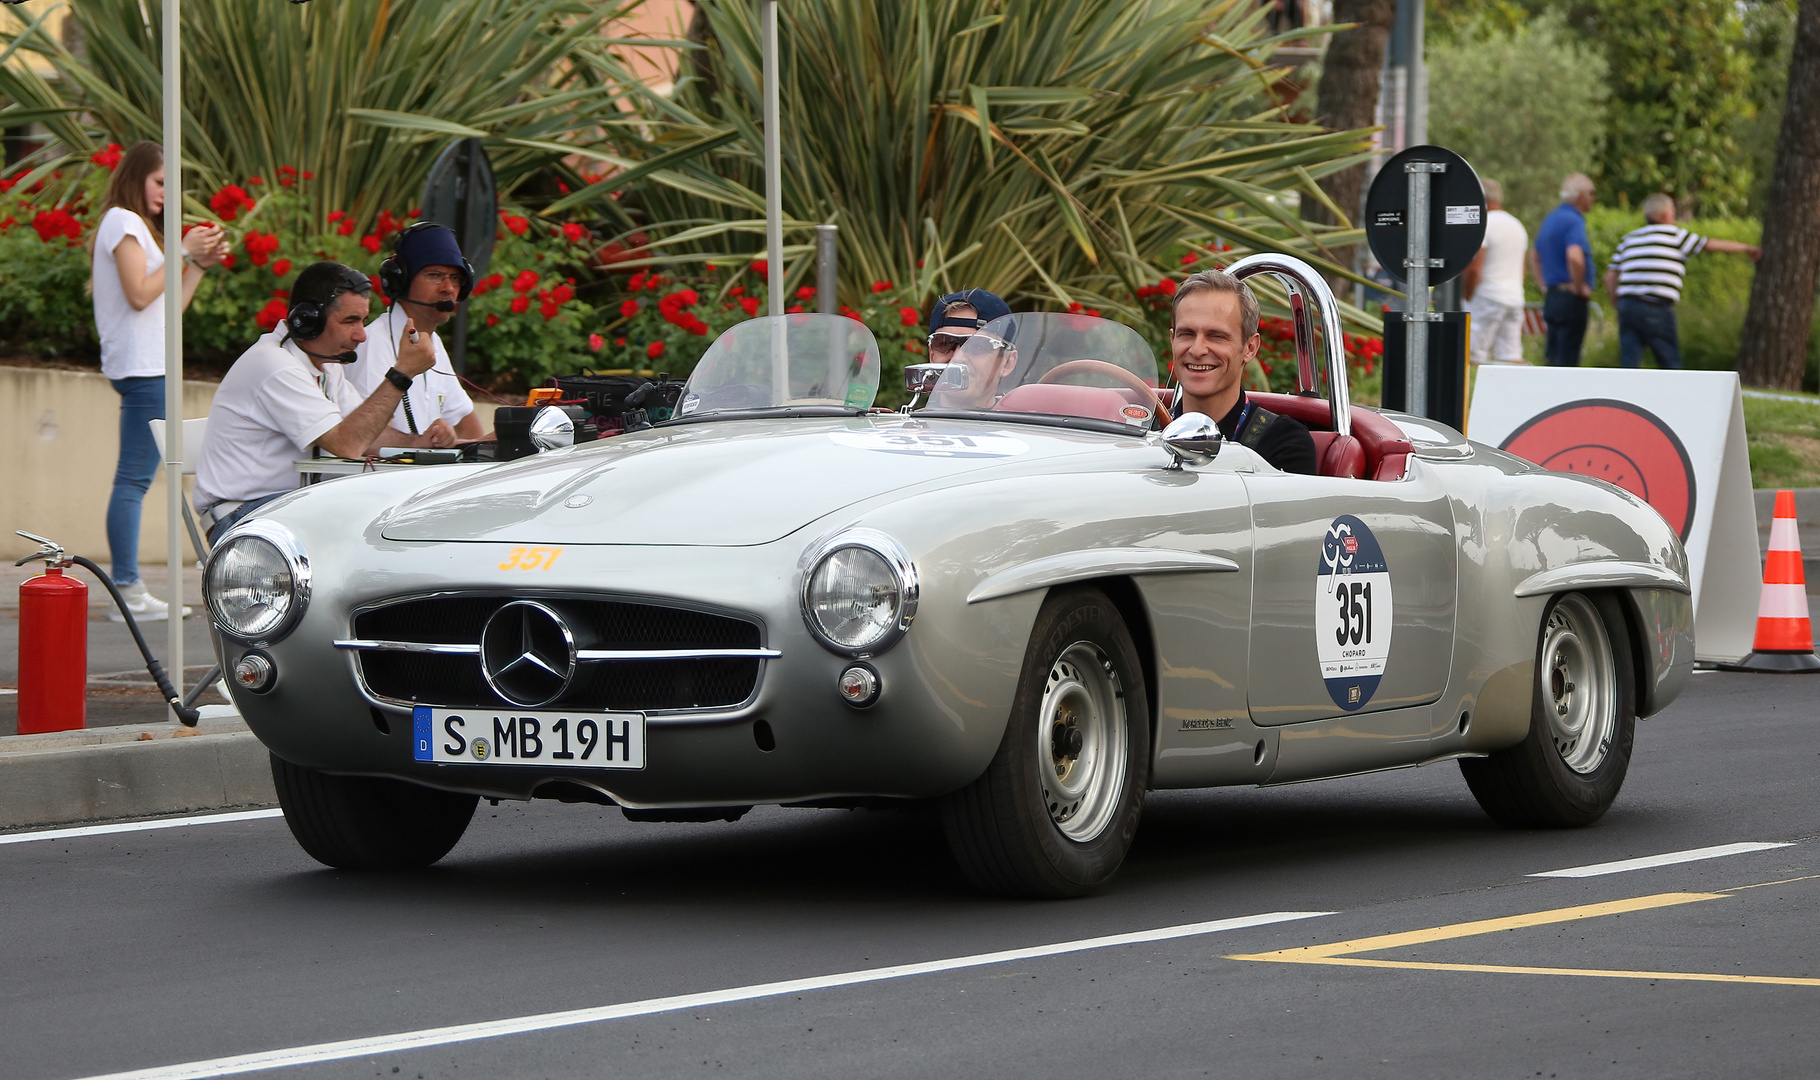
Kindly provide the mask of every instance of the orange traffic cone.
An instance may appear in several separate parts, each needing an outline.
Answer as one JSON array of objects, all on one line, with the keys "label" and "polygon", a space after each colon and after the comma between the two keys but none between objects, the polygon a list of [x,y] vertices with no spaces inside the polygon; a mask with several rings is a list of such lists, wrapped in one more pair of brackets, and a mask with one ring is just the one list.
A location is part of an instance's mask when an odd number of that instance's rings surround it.
[{"label": "orange traffic cone", "polygon": [[1776,673],[1820,672],[1820,656],[1815,656],[1797,526],[1794,492],[1781,489],[1777,494],[1764,575],[1756,632],[1751,654],[1735,664],[1719,665],[1729,670]]}]

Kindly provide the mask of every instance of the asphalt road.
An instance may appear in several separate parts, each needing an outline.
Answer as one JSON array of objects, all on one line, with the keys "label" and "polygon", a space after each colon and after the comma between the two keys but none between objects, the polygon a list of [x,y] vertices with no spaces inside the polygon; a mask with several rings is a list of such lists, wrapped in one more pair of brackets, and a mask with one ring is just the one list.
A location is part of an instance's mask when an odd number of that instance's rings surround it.
[{"label": "asphalt road", "polygon": [[[1617,1077],[1812,1076],[1820,1066],[1820,800],[1820,719],[1812,704],[1820,680],[1705,673],[1666,715],[1641,724],[1630,778],[1614,810],[1593,828],[1563,832],[1502,831],[1481,814],[1451,764],[1303,786],[1154,795],[1124,872],[1103,894],[1075,902],[1011,903],[976,898],[959,878],[933,821],[908,814],[764,809],[735,824],[635,825],[600,807],[484,805],[465,839],[440,866],[418,874],[358,875],[317,868],[276,819],[0,845],[0,1077],[56,1080],[532,1016],[516,1034],[419,1047],[387,1039],[344,1056],[296,1051],[262,1077],[833,1077],[878,1076]],[[1273,913],[1332,913],[1039,955],[856,978],[852,972]],[[1792,842],[1792,846],[1590,877],[1532,877],[1540,872],[1740,842]],[[823,984],[640,1007],[556,1027],[545,1014],[841,974]],[[1683,973],[1808,981],[1693,981]],[[1281,951],[1346,942],[1352,947],[1281,956]]]}]

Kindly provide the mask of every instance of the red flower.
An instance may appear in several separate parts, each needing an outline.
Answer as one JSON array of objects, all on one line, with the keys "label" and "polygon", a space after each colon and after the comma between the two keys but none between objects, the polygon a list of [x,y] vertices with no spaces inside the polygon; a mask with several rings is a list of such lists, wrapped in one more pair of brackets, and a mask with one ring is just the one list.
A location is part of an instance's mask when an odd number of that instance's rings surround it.
[{"label": "red flower", "polygon": [[17,183],[17,178],[0,178],[0,193],[10,192]]},{"label": "red flower", "polygon": [[279,259],[271,264],[271,270],[274,275],[281,277],[287,274],[292,265],[290,259]]},{"label": "red flower", "polygon": [[588,340],[591,350],[597,352],[601,350],[605,344],[605,340],[599,333],[591,333]]},{"label": "red flower", "polygon": [[349,236],[353,234],[357,225],[351,216],[342,221],[338,227],[337,231],[340,236]]},{"label": "red flower", "polygon": [[525,270],[520,272],[514,280],[512,286],[515,292],[522,294],[529,292],[536,285],[541,277],[535,271]]},{"label": "red flower", "polygon": [[656,340],[649,343],[646,348],[646,354],[648,358],[656,359],[662,356],[665,350],[665,343],[660,340]]},{"label": "red flower", "polygon": [[379,235],[375,234],[369,234],[361,239],[360,245],[372,254],[376,254],[382,246],[382,241]]},{"label": "red flower", "polygon": [[498,315],[494,314],[487,314],[485,322],[487,326],[491,326],[495,325],[500,321]]},{"label": "red flower", "polygon": [[1177,290],[1177,283],[1174,279],[1168,278],[1164,278],[1158,283],[1157,288],[1163,295],[1170,296],[1174,296]]},{"label": "red flower", "polygon": [[230,252],[222,256],[221,264],[229,269],[233,269],[237,263],[237,256]]},{"label": "red flower", "polygon": [[816,291],[813,287],[805,286],[798,289],[796,293],[797,298],[803,300],[809,300],[815,297]]},{"label": "red flower", "polygon": [[380,279],[376,275],[370,274],[367,276],[374,294],[379,297],[382,303],[389,305],[390,299],[385,296]]},{"label": "red flower", "polygon": [[283,186],[288,188],[294,186],[295,182],[294,178],[288,177],[281,177],[279,183]]},{"label": "red flower", "polygon": [[642,271],[634,274],[628,281],[628,287],[629,291],[636,292],[644,290],[646,280],[646,274]]},{"label": "red flower", "polygon": [[572,299],[574,294],[573,288],[569,284],[565,283],[556,287],[552,293],[552,297],[558,304],[565,303]]},{"label": "red flower", "polygon": [[297,172],[294,166],[286,165],[279,165],[278,172],[281,177],[286,175],[295,176]]},{"label": "red flower", "polygon": [[917,325],[921,321],[920,316],[916,309],[911,307],[902,307],[899,311],[900,318],[902,325],[909,326]]},{"label": "red flower", "polygon": [[1078,302],[1071,302],[1068,306],[1067,311],[1072,314],[1078,314],[1083,312],[1083,305]]},{"label": "red flower", "polygon": [[408,212],[407,217],[414,220],[420,218],[422,213],[421,208],[413,208]]},{"label": "red flower", "polygon": [[619,310],[622,318],[630,319],[636,315],[639,310],[639,305],[637,301],[628,299],[621,304]]},{"label": "red flower", "polygon": [[305,170],[301,175],[304,180],[312,180],[314,177],[314,172]]},{"label": "red flower", "polygon": [[624,347],[626,343],[626,339],[623,337],[616,337],[614,340],[615,345],[619,347]]},{"label": "red flower", "polygon": [[803,313],[804,309],[802,305],[798,304],[796,305],[792,305],[786,308],[786,313],[791,314]]},{"label": "red flower", "polygon": [[758,259],[753,261],[750,265],[752,272],[762,278],[768,274],[768,261],[764,259]]},{"label": "red flower", "polygon": [[346,212],[341,210],[333,210],[328,213],[327,220],[332,223],[340,220],[346,216]]},{"label": "red flower", "polygon": [[1186,266],[1195,263],[1199,256],[1193,252],[1188,252],[1181,257],[1180,265]]},{"label": "red flower", "polygon": [[529,222],[524,216],[504,214],[503,219],[506,226],[513,234],[522,236],[526,234],[529,228]]},{"label": "red flower", "polygon": [[873,293],[881,293],[889,291],[894,287],[893,283],[887,280],[872,282],[871,289]]},{"label": "red flower", "polygon": [[502,273],[495,272],[489,275],[486,281],[487,288],[498,288],[504,283],[505,279]]},{"label": "red flower", "polygon": [[740,307],[744,310],[748,317],[756,317],[758,313],[759,303],[756,297],[748,296],[744,296],[739,301]]},{"label": "red flower", "polygon": [[252,176],[248,178],[248,183],[251,185],[258,186],[263,184],[263,179],[259,176]]},{"label": "red flower", "polygon": [[739,296],[745,292],[744,286],[734,286],[728,290],[728,294],[732,296]]},{"label": "red flower", "polygon": [[209,207],[225,222],[232,222],[242,211],[249,211],[255,208],[256,203],[240,185],[228,185],[211,197]]},{"label": "red flower", "polygon": [[558,303],[551,299],[544,299],[540,305],[540,312],[546,321],[553,319],[559,312],[559,307]]},{"label": "red flower", "polygon": [[561,229],[561,234],[569,243],[581,243],[588,238],[588,230],[578,223],[570,222],[563,225]]},{"label": "red flower", "polygon": [[255,320],[260,327],[268,333],[273,331],[278,323],[286,318],[289,307],[284,299],[272,299],[256,314]]},{"label": "red flower", "polygon": [[48,243],[62,236],[72,243],[81,241],[82,231],[80,223],[63,208],[59,207],[48,211],[39,211],[34,216],[33,225],[43,242]]},{"label": "red flower", "polygon": [[512,300],[511,307],[511,311],[515,314],[521,314],[528,310],[530,303],[530,297],[523,295],[519,295]]},{"label": "red flower", "polygon": [[90,159],[92,163],[105,167],[111,171],[116,168],[122,156],[122,147],[117,143],[109,142],[104,149],[93,154]]}]

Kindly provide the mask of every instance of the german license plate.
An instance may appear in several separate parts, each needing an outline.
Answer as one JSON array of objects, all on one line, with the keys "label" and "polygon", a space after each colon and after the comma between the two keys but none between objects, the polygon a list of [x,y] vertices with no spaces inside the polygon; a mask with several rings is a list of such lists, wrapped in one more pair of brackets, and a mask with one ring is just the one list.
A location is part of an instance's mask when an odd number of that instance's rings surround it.
[{"label": "german license plate", "polygon": [[645,717],[639,713],[581,714],[550,711],[501,712],[488,709],[450,709],[419,705],[413,709],[414,757],[416,761],[453,764],[528,765],[599,769],[642,769],[645,765]]}]

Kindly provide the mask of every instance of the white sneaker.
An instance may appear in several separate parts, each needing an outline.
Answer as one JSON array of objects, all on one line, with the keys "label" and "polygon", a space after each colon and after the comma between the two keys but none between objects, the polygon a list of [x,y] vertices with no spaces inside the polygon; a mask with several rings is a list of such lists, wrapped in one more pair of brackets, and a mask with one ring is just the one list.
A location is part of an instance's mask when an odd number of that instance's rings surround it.
[{"label": "white sneaker", "polygon": [[[118,587],[135,622],[165,621],[168,616],[169,604],[152,595],[142,581]],[[125,622],[125,618],[117,608],[111,607],[108,614],[110,621]],[[184,605],[181,617],[187,618],[192,612],[190,607]]]}]

